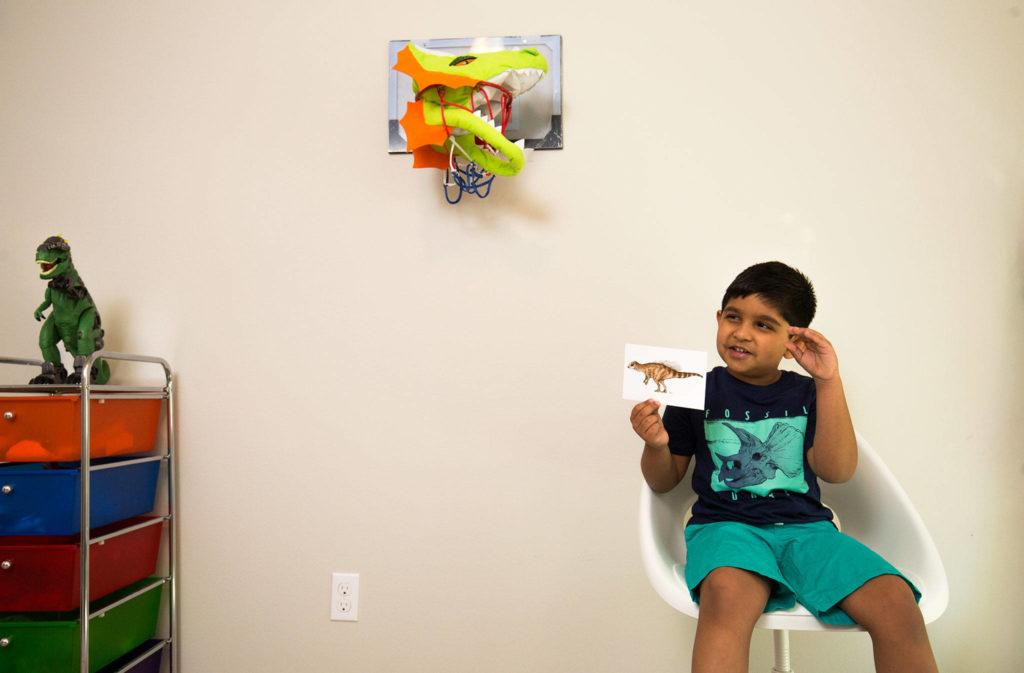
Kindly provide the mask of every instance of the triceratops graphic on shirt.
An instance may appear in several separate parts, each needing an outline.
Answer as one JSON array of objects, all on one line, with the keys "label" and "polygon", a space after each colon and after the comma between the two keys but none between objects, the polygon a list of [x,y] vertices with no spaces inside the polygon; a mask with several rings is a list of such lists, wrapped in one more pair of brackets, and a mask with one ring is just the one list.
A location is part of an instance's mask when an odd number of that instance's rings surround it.
[{"label": "triceratops graphic on shirt", "polygon": [[[762,439],[746,429],[725,421],[713,422],[716,426],[728,428],[739,441],[739,451],[730,454],[712,451],[720,468],[712,479],[715,490],[743,490],[765,495],[776,489],[805,492],[807,488],[803,473],[803,433],[789,421],[774,421],[766,439]],[[760,423],[747,424],[754,430]],[[711,432],[709,439],[718,433]]]}]

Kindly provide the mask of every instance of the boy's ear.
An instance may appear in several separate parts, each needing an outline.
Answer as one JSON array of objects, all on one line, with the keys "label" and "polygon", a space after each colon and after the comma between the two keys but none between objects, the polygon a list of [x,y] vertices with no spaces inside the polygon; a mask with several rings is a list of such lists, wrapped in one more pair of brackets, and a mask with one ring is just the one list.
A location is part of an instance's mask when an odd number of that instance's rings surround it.
[{"label": "boy's ear", "polygon": [[[804,347],[802,340],[798,335],[793,334],[788,336],[788,341],[795,344],[798,349],[803,353]],[[784,359],[793,359],[794,357],[793,353],[787,348],[784,353]]]}]

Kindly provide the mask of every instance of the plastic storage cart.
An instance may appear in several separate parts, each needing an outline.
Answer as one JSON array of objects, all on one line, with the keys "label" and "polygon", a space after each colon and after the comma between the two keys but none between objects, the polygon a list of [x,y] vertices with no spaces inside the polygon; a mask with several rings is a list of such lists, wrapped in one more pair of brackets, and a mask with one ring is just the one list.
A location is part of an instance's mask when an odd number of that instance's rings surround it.
[{"label": "plastic storage cart", "polygon": [[[102,350],[89,357],[81,386],[0,385],[0,671],[7,673],[141,673],[178,672],[174,419],[172,369],[164,359]],[[163,386],[93,385],[87,382],[94,361],[99,357],[162,366]],[[41,361],[0,357],[0,363],[41,367]],[[159,487],[163,487],[161,501],[154,513]]]}]

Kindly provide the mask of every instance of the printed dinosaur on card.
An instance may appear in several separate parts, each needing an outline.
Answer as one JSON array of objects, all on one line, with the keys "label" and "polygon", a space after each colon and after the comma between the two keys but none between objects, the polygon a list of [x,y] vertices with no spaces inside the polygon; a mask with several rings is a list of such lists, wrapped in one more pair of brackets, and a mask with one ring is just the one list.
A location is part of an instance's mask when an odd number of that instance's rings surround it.
[{"label": "printed dinosaur on card", "polygon": [[645,374],[644,385],[648,384],[652,379],[656,384],[656,392],[668,392],[665,380],[678,378],[683,379],[691,377],[703,377],[703,375],[698,373],[682,372],[663,363],[651,362],[653,363],[640,363],[637,361],[632,361],[627,367]]}]

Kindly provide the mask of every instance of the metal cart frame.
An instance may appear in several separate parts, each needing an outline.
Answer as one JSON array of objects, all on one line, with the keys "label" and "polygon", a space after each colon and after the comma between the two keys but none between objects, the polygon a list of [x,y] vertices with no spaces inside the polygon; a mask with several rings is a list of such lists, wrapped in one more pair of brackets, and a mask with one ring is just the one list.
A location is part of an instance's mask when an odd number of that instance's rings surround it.
[{"label": "metal cart frame", "polygon": [[[168,616],[168,636],[151,641],[138,650],[137,656],[115,668],[105,667],[102,673],[129,673],[138,664],[158,651],[167,648],[170,673],[178,673],[179,665],[177,571],[177,551],[178,529],[176,505],[175,423],[173,391],[173,372],[168,362],[162,358],[100,350],[89,356],[83,370],[83,382],[79,385],[40,385],[0,386],[0,394],[27,394],[43,396],[81,396],[81,446],[80,475],[81,479],[80,584],[79,624],[80,628],[80,673],[89,673],[90,619],[101,617],[106,612],[142,594],[165,584],[169,585]],[[167,522],[167,575],[99,610],[90,613],[90,545],[145,527],[158,524]],[[166,460],[166,513],[150,521],[95,538],[91,537],[90,489],[92,472],[131,464]],[[92,466],[90,439],[91,399],[166,399],[165,433],[166,449],[165,453],[102,465]],[[159,387],[123,385],[91,385],[91,373],[94,362],[99,358],[160,365],[164,373],[165,386]],[[0,357],[0,363],[36,367],[44,365],[41,360]]]}]

